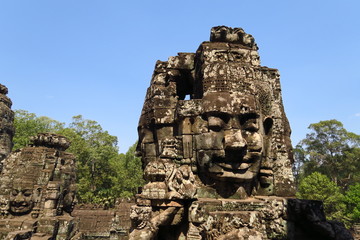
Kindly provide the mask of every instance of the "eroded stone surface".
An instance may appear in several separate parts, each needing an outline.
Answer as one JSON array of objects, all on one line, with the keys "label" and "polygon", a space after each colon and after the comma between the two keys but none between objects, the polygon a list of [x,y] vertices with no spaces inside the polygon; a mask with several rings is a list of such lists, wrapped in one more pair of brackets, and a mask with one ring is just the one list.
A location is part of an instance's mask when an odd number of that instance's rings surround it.
[{"label": "eroded stone surface", "polygon": [[11,153],[8,157],[3,160],[3,169],[0,175],[0,233],[1,239],[35,239],[70,239],[75,224],[70,214],[72,212],[75,201],[75,194],[76,190],[75,181],[75,160],[73,155],[64,151],[70,144],[68,140],[64,137],[59,135],[47,133],[41,133],[31,139],[32,143],[30,146]]},{"label": "eroded stone surface", "polygon": [[[139,138],[138,151],[142,158],[144,177],[148,182],[137,197],[137,205],[132,208],[133,230],[130,235],[130,239],[266,239],[340,239],[333,226],[324,219],[321,207],[310,201],[288,200],[295,192],[292,170],[292,148],[290,140],[290,127],[284,111],[278,70],[261,66],[257,46],[253,37],[242,29],[220,26],[212,28],[210,42],[203,42],[195,53],[181,53],[165,62],[157,61],[153,75],[147,92],[138,127]],[[307,221],[309,231],[299,226],[299,221]],[[289,230],[293,230],[294,234],[289,234]],[[306,217],[301,219],[303,213]]]},{"label": "eroded stone surface", "polygon": [[[12,140],[14,133],[13,120],[14,122],[14,113],[11,109],[12,103],[10,99],[6,96],[8,92],[8,90],[6,86],[0,84],[0,119],[1,117],[0,126],[0,161],[4,159],[11,151],[13,145]],[[0,168],[1,170],[1,165]]]}]

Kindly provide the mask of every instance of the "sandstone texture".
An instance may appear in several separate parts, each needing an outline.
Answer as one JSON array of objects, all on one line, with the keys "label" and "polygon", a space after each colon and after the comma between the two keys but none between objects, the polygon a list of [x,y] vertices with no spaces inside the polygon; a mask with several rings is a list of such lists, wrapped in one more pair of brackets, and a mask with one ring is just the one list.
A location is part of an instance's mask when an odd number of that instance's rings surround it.
[{"label": "sandstone texture", "polygon": [[134,204],[133,201],[127,201],[123,200],[117,202],[113,208],[107,208],[102,205],[98,206],[90,204],[77,204],[72,214],[78,224],[78,239],[98,239],[121,240],[127,240],[131,224],[130,219],[130,207]]},{"label": "sandstone texture", "polygon": [[321,202],[294,199],[295,189],[292,171],[292,148],[290,140],[290,127],[284,111],[282,100],[279,73],[277,69],[261,66],[257,46],[253,37],[242,29],[219,26],[211,29],[210,41],[201,43],[196,53],[180,53],[164,62],[157,60],[150,85],[147,90],[138,128],[139,137],[137,150],[142,159],[144,174],[147,183],[136,197],[136,204],[131,209],[132,229],[129,239],[190,239],[253,239],[353,239],[341,224],[326,221]]},{"label": "sandstone texture", "polygon": [[10,99],[6,96],[8,92],[8,90],[6,86],[0,84],[0,119],[1,117],[0,126],[0,161],[2,161],[11,151],[13,145],[12,140],[14,133],[13,120],[14,122],[14,113],[11,109],[12,103]]}]

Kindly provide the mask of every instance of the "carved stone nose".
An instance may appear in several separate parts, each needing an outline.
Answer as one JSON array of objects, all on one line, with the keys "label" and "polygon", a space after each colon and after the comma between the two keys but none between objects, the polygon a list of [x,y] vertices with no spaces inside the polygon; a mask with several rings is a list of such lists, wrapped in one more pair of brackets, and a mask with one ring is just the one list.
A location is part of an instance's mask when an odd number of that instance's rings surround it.
[{"label": "carved stone nose", "polygon": [[23,194],[22,193],[18,193],[15,198],[15,202],[21,202],[25,200]]},{"label": "carved stone nose", "polygon": [[241,130],[233,129],[229,130],[226,130],[225,133],[225,149],[238,150],[243,150],[247,147],[247,143],[245,139],[242,136]]}]

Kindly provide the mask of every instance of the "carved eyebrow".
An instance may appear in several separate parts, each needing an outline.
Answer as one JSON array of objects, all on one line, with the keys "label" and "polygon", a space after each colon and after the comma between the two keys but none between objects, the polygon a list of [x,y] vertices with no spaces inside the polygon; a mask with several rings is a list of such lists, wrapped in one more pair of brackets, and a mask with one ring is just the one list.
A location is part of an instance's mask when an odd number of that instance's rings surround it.
[{"label": "carved eyebrow", "polygon": [[239,120],[241,125],[245,124],[248,120],[252,119],[256,119],[260,117],[259,116],[257,113],[249,113],[245,114],[239,115]]},{"label": "carved eyebrow", "polygon": [[223,112],[208,112],[203,114],[204,115],[203,119],[207,120],[209,116],[216,117],[222,119],[226,124],[230,119],[230,114]]}]

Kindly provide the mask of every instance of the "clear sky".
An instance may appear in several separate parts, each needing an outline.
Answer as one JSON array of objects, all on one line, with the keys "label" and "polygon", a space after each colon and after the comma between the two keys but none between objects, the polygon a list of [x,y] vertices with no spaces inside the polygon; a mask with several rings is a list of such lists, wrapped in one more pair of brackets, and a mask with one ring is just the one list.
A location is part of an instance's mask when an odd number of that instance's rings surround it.
[{"label": "clear sky", "polygon": [[0,83],[9,87],[9,96],[13,102],[13,109],[22,109],[63,122],[70,122],[72,116],[82,114],[84,118],[97,121],[109,133],[118,137],[120,152],[125,152],[137,139],[136,129],[146,90],[149,84],[156,60],[164,60],[181,52],[194,52],[202,41],[209,40],[211,27],[221,25],[240,27],[254,36],[259,48],[262,65],[280,69],[285,109],[291,125],[293,145],[306,136],[308,124],[323,120],[336,119],[342,122],[347,130],[360,134],[360,14],[360,0],[350,0],[256,1],[234,1],[194,0],[173,1],[145,0],[141,1],[97,0],[0,0]]}]

